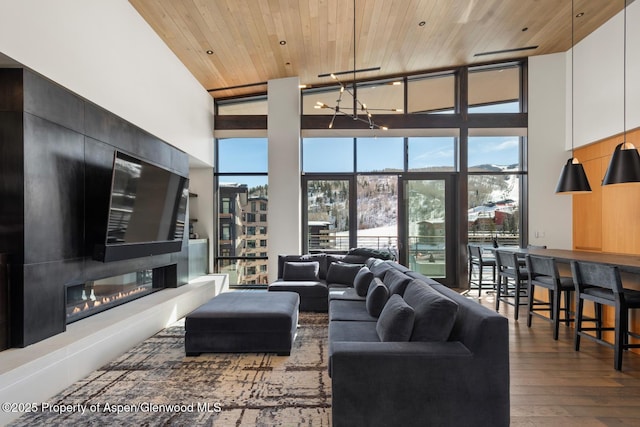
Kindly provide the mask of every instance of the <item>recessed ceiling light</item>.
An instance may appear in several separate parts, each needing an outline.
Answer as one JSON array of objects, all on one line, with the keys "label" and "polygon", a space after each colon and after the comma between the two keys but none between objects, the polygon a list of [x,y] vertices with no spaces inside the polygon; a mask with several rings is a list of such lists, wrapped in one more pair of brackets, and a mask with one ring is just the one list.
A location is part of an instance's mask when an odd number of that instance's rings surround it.
[{"label": "recessed ceiling light", "polygon": [[286,40],[283,40],[279,41],[279,44],[283,46],[286,45],[287,41],[286,43]]},{"label": "recessed ceiling light", "polygon": [[420,26],[421,26],[421,27],[426,25],[426,21],[421,21],[417,24]]},{"label": "recessed ceiling light", "polygon": [[584,12],[581,12],[577,14],[576,17],[576,18],[580,18],[580,17],[584,16]]},{"label": "recessed ceiling light", "polygon": [[209,55],[215,54],[214,53],[214,51],[212,50],[208,50],[205,52]]}]

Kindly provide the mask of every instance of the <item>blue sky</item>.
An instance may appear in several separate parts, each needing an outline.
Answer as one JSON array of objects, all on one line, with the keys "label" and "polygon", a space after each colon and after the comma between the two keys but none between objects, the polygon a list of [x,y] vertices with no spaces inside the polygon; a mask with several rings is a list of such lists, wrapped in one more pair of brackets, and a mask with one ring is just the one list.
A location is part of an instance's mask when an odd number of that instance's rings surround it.
[{"label": "blue sky", "polygon": [[[354,157],[353,138],[308,138],[303,141],[303,156],[302,160],[305,172],[335,173],[340,172],[351,173],[354,169]],[[267,172],[268,165],[266,138],[238,138],[219,140],[220,172],[230,173]],[[403,138],[381,138],[358,138],[356,142],[356,150],[358,154],[357,172],[369,172],[388,168],[403,169]],[[519,137],[470,137],[468,149],[469,166],[473,166],[482,164],[509,165],[519,162]],[[450,137],[409,138],[409,169],[444,166],[453,168],[454,163],[455,139]],[[225,182],[238,182],[238,179],[251,186],[265,184],[267,180],[263,177],[245,177],[238,178],[229,176],[220,181]]]}]

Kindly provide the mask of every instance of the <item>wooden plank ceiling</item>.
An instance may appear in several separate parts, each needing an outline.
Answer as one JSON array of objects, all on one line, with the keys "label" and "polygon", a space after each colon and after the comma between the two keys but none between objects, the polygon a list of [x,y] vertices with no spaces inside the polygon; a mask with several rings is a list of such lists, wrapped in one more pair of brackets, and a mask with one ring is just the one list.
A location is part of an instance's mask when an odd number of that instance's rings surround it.
[{"label": "wooden plank ceiling", "polygon": [[[354,22],[354,0],[128,0],[207,90],[255,84],[278,78],[299,76],[302,84],[321,85],[332,83],[329,77],[319,78],[318,74],[354,70],[353,30]],[[624,8],[624,0],[574,0],[573,9],[571,0],[355,0],[356,49],[355,68],[381,67],[378,71],[357,74],[358,80],[435,70],[462,65],[501,61],[568,50],[571,46],[571,17],[582,12],[582,17],[574,19],[574,39],[576,43]],[[222,98],[264,92],[267,85],[256,85],[251,87],[214,91],[212,96]],[[522,48],[539,46],[530,50],[475,56],[480,53]]]}]

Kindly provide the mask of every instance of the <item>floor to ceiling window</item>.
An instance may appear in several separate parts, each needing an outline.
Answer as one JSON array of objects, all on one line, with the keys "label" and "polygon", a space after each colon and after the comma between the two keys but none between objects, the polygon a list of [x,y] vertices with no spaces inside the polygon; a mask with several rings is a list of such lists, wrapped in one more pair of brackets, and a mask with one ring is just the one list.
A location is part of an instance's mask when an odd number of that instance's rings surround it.
[{"label": "floor to ceiling window", "polygon": [[216,265],[217,271],[229,274],[230,285],[235,286],[267,285],[267,261],[268,227],[267,209],[268,205],[267,138],[228,138],[217,140],[217,158],[218,238]]},{"label": "floor to ceiling window", "polygon": [[470,136],[468,140],[468,241],[476,244],[518,246],[521,242],[521,198],[524,175],[524,167],[522,159],[524,146],[524,137],[513,135],[511,136]]},{"label": "floor to ceiling window", "polygon": [[[374,123],[369,130],[360,122],[334,113],[331,108],[318,108],[318,103],[330,105],[340,98],[342,110],[350,112],[351,99],[342,99],[337,85],[302,90],[301,142],[302,242],[303,251],[344,251],[357,246],[389,251],[399,260],[452,286],[465,286],[466,262],[463,248],[469,241],[483,244],[526,245],[527,158],[526,61],[508,63],[474,66],[375,81],[350,82],[346,85],[372,110]],[[247,226],[246,221],[253,218],[252,214],[242,216],[244,223],[224,222],[225,209],[248,209],[232,196],[220,205],[220,236],[228,245],[220,245],[219,265],[240,274],[238,281],[247,281],[254,269],[243,270],[237,265],[257,243],[248,242],[255,233],[266,232],[267,225]],[[244,169],[221,168],[216,171],[219,195],[234,192],[219,183],[241,184],[246,177],[264,178],[263,184],[246,182],[246,197],[263,197],[266,204],[266,166],[257,169],[247,163]],[[225,114],[239,114],[232,100],[225,100]],[[219,166],[226,162],[223,152],[219,152]],[[377,127],[392,123],[387,133]],[[256,114],[251,126],[260,123]],[[258,250],[249,256],[260,258]],[[264,192],[251,190],[264,187]],[[257,111],[250,102],[250,111]]]},{"label": "floor to ceiling window", "polygon": [[[302,138],[303,191],[308,195],[303,199],[305,216],[304,227],[306,231],[305,251],[344,251],[354,247],[364,247],[387,252],[401,262],[419,264],[434,277],[446,279],[448,261],[454,266],[452,245],[446,246],[445,238],[456,236],[450,231],[455,225],[455,220],[446,217],[454,212],[456,202],[452,188],[452,178],[456,169],[457,138],[453,136],[426,137],[379,137],[371,138]],[[455,272],[449,271],[449,277]]]}]

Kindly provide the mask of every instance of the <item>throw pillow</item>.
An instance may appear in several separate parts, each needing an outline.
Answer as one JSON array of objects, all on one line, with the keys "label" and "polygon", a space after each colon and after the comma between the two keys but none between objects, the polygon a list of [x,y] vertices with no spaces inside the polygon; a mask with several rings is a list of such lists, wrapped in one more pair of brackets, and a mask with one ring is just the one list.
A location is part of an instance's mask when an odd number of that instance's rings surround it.
[{"label": "throw pillow", "polygon": [[326,279],[327,272],[328,268],[327,261],[327,255],[323,253],[317,254],[307,254],[300,256],[300,261],[319,261],[319,278],[322,280]]},{"label": "throw pillow", "polygon": [[310,261],[308,262],[285,262],[284,264],[283,281],[318,281],[319,261]]},{"label": "throw pillow", "polygon": [[302,261],[299,255],[278,255],[278,279],[282,279],[284,274],[284,266],[285,262],[297,262]]},{"label": "throw pillow", "polygon": [[434,289],[426,283],[414,279],[409,283],[404,294],[404,301],[414,309],[415,314],[414,323],[411,341],[447,341],[452,330],[456,317],[458,306],[454,301]]},{"label": "throw pillow", "polygon": [[371,265],[369,268],[373,272],[374,276],[379,278],[382,279],[388,271],[393,269],[394,267],[389,264],[389,262],[382,262]]},{"label": "throw pillow", "polygon": [[336,263],[335,262],[330,265],[328,270],[326,279],[327,283],[332,284],[341,284],[351,286],[353,286],[355,277],[361,268],[363,266],[358,264]]},{"label": "throw pillow", "polygon": [[408,284],[412,279],[408,276],[402,273],[394,268],[391,268],[384,276],[383,281],[388,288],[390,295],[395,294],[403,295]]},{"label": "throw pillow", "polygon": [[387,288],[381,280],[375,278],[371,283],[367,293],[366,302],[366,308],[368,313],[372,316],[377,318],[380,314],[386,303],[389,297],[389,293]]},{"label": "throw pillow", "polygon": [[354,264],[359,264],[364,265],[368,259],[368,257],[359,255],[350,255],[348,254],[343,256],[342,261],[342,262]]},{"label": "throw pillow", "polygon": [[415,314],[413,308],[406,303],[399,294],[393,294],[385,305],[380,315],[376,324],[376,330],[381,341],[386,342],[391,341],[396,342],[409,341],[412,334]]},{"label": "throw pillow", "polygon": [[393,258],[393,256],[390,252],[386,251],[381,251],[373,249],[367,248],[353,248],[348,251],[347,255],[357,255],[364,256],[368,258],[372,257],[384,260],[389,260]]},{"label": "throw pillow", "polygon": [[358,272],[355,277],[353,282],[355,290],[358,296],[365,297],[372,281],[374,276],[372,272],[366,267],[362,267]]}]

